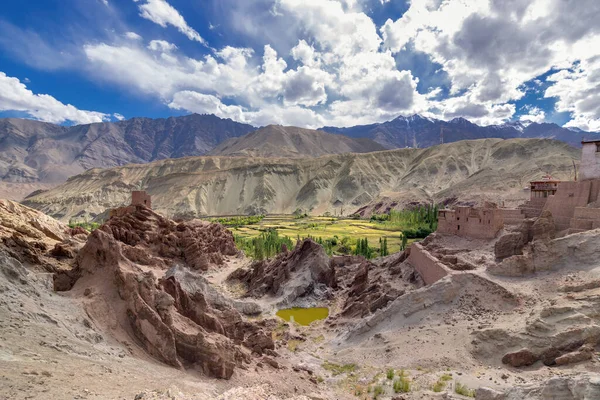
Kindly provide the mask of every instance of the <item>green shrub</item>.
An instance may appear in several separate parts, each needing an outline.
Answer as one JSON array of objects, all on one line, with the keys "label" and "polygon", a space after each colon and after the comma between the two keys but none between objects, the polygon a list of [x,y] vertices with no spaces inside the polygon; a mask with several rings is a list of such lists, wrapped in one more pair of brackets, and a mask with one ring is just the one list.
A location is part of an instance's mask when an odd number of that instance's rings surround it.
[{"label": "green shrub", "polygon": [[379,398],[379,396],[384,394],[385,392],[385,390],[382,385],[378,385],[373,388],[373,399],[375,400]]},{"label": "green shrub", "polygon": [[345,373],[348,373],[353,372],[357,370],[357,365],[355,364],[348,364],[340,365],[326,361],[321,365],[324,369],[329,371],[335,376]]},{"label": "green shrub", "polygon": [[475,398],[475,390],[471,389],[470,389],[466,386],[458,382],[456,382],[455,387],[455,393],[465,396]]},{"label": "green shrub", "polygon": [[440,380],[439,380],[433,384],[432,389],[435,392],[442,392],[445,388],[446,384],[444,381]]},{"label": "green shrub", "polygon": [[443,374],[440,378],[440,380],[444,381],[448,381],[452,380],[452,375],[448,374]]},{"label": "green shrub", "polygon": [[392,380],[394,378],[395,374],[395,372],[393,368],[391,368],[387,370],[387,374],[386,375],[388,380]]},{"label": "green shrub", "polygon": [[407,377],[403,376],[399,377],[401,378],[395,380],[393,384],[393,388],[395,393],[406,393],[410,392],[411,388],[410,385],[410,381]]}]

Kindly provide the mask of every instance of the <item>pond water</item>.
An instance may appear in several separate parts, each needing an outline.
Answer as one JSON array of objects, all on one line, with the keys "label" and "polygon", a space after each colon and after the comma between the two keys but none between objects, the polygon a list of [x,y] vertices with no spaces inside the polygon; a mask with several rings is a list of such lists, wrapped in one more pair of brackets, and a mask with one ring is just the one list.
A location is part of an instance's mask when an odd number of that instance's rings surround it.
[{"label": "pond water", "polygon": [[279,310],[276,315],[283,319],[287,321],[293,321],[301,325],[306,326],[315,321],[324,319],[328,317],[329,312],[328,308],[318,308],[292,308]]}]

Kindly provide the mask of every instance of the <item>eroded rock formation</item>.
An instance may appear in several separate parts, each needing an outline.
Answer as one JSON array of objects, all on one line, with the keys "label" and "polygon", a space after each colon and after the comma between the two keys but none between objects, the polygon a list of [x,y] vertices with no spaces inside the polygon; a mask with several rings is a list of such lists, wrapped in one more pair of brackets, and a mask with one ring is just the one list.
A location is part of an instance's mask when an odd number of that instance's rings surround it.
[{"label": "eroded rock formation", "polygon": [[296,246],[292,251],[282,253],[273,259],[254,262],[249,269],[239,269],[233,272],[228,279],[232,281],[239,281],[247,286],[247,296],[260,297],[266,294],[281,297],[280,305],[290,305],[299,298],[314,295],[318,297],[327,296],[327,288],[336,288],[337,284],[335,270],[322,246],[309,239],[305,239]]},{"label": "eroded rock formation", "polygon": [[[220,267],[224,255],[236,255],[237,251],[231,233],[220,225],[198,222],[177,224],[141,206],[133,211],[113,218],[91,234],[85,246],[80,251],[77,258],[79,278],[72,290],[87,292],[90,298],[86,305],[89,314],[100,325],[104,325],[118,335],[125,332],[133,336],[147,353],[168,364],[180,368],[193,367],[199,369],[209,376],[229,379],[235,368],[251,361],[251,352],[261,353],[267,349],[274,349],[274,344],[266,330],[267,321],[261,325],[244,321],[239,310],[257,313],[256,304],[235,304],[210,287],[204,278],[194,271]],[[106,319],[107,313],[112,313],[118,324]]]}]

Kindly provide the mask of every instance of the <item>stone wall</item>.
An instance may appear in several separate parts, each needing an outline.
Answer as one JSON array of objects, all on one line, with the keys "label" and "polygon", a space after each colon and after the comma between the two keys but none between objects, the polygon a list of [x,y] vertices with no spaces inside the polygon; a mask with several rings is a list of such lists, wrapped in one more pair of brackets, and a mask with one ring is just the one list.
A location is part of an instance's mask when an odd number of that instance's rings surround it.
[{"label": "stone wall", "polygon": [[600,144],[600,140],[599,142],[593,142],[583,143],[582,151],[582,155],[579,174],[579,180],[600,179],[600,152],[598,151],[597,144]]},{"label": "stone wall", "polygon": [[453,210],[440,210],[438,216],[438,227],[437,232],[456,235],[466,237],[484,239],[491,239],[496,237],[498,233],[504,226],[503,211],[498,208],[483,208],[461,207],[457,207]]},{"label": "stone wall", "polygon": [[569,233],[575,233],[600,228],[600,208],[587,208],[579,207],[575,209],[573,218],[571,219]]},{"label": "stone wall", "polygon": [[503,220],[505,225],[517,225],[521,223],[526,217],[525,212],[519,208],[513,209],[505,208],[501,209]]},{"label": "stone wall", "polygon": [[412,265],[422,278],[426,285],[430,285],[441,279],[447,275],[452,273],[452,270],[447,267],[429,252],[419,243],[413,243],[410,248],[410,254],[407,261]]}]

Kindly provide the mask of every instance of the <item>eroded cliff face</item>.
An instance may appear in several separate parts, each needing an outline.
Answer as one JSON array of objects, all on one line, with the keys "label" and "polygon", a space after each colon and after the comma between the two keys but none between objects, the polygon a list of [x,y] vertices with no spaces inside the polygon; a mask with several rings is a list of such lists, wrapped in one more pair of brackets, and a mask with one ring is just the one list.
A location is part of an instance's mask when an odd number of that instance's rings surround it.
[{"label": "eroded cliff face", "polygon": [[210,288],[200,272],[222,267],[224,255],[238,255],[231,233],[220,225],[205,223],[175,223],[141,206],[121,216],[113,217],[99,229],[93,232],[77,256],[77,276],[72,291],[84,293],[87,298],[86,310],[95,323],[110,331],[114,337],[129,335],[138,340],[144,351],[161,361],[179,368],[195,368],[210,376],[227,379],[231,377],[235,368],[251,362],[253,352],[258,355],[275,348],[267,328],[269,320],[254,323],[243,320],[240,310],[248,312],[261,312],[250,304],[237,304],[219,295],[217,291]]},{"label": "eroded cliff face", "polygon": [[560,142],[536,139],[487,139],[460,142],[424,149],[404,149],[362,154],[345,154],[306,159],[295,159],[224,157],[198,157],[159,161],[144,165],[132,165],[104,170],[95,169],[69,179],[65,184],[26,199],[26,204],[62,220],[77,216],[95,219],[108,209],[128,204],[131,191],[143,186],[152,196],[154,209],[170,217],[192,218],[203,215],[224,215],[258,213],[291,213],[298,208],[317,214],[343,210],[347,215],[364,206],[377,211],[382,197],[398,208],[409,202],[443,201],[449,199],[476,202],[490,200],[497,202],[506,201],[507,205],[518,204],[528,196],[522,189],[529,181],[549,172],[559,179],[570,179],[572,172],[572,161],[579,158],[579,151]]}]

